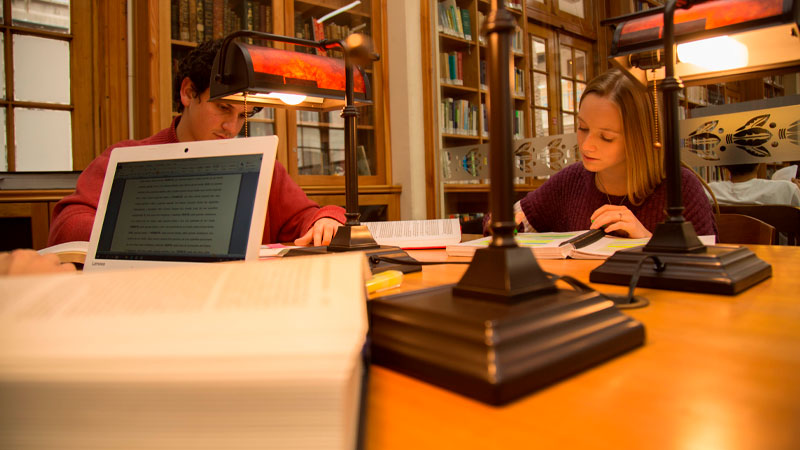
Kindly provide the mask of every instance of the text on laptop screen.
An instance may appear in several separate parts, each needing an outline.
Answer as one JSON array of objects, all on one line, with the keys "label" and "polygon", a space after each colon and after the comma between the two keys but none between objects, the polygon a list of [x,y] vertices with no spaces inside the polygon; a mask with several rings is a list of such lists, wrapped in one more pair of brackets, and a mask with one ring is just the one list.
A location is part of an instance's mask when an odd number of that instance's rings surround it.
[{"label": "text on laptop screen", "polygon": [[108,205],[97,248],[96,258],[117,259],[207,262],[245,259],[248,235],[254,204],[262,158],[260,154],[222,156],[118,163],[109,196]]}]

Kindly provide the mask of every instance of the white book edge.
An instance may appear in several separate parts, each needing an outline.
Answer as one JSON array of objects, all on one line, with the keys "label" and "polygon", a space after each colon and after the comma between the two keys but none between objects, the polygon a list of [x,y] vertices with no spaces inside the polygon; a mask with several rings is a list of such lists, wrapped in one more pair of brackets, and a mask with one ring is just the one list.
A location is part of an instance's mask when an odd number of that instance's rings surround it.
[{"label": "white book edge", "polygon": [[365,222],[361,224],[367,226],[376,242],[381,245],[396,246],[406,249],[423,248],[443,248],[449,245],[456,244],[461,241],[461,233],[459,220],[455,218],[447,219],[417,220],[376,222]]}]

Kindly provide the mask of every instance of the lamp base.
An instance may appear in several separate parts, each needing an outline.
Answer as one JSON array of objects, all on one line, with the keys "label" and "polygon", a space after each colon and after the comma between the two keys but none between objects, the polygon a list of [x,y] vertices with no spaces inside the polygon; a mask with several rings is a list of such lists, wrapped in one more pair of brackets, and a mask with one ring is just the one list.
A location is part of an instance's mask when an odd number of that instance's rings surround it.
[{"label": "lamp base", "polygon": [[[348,251],[364,251],[368,259],[371,272],[375,274],[388,270],[398,270],[404,273],[410,273],[422,271],[421,265],[413,263],[418,262],[399,247],[393,246],[379,246],[375,248],[366,249],[354,248]],[[283,257],[304,256],[332,253],[328,246],[317,246],[313,247],[306,247],[290,249]],[[411,264],[404,264],[392,263],[381,260],[376,260],[370,256],[380,256],[407,261]]]},{"label": "lamp base", "polygon": [[[346,225],[339,228],[329,246],[303,247],[289,250],[283,257],[303,256],[350,251],[365,251],[371,271],[375,274],[388,270],[398,270],[404,273],[418,272],[422,270],[420,264],[413,264],[418,262],[399,247],[379,245],[373,238],[368,228],[364,225]],[[400,264],[370,258],[373,256],[379,256],[406,261],[412,264]]]},{"label": "lamp base", "polygon": [[496,405],[505,404],[546,385],[643,344],[645,335],[643,324],[620,313],[611,301],[593,293],[558,290],[512,304],[482,300],[456,295],[452,285],[374,299],[369,302],[373,362],[486,403]]},{"label": "lamp base", "polygon": [[700,253],[691,252],[683,253],[647,251],[643,248],[639,248],[617,251],[590,274],[590,282],[628,285],[641,260],[647,256],[656,256],[664,265],[663,271],[657,271],[654,264],[646,263],[641,266],[638,286],[660,289],[675,290],[730,295],[734,295],[770,277],[772,273],[771,266],[759,258],[751,251],[744,247],[729,245],[705,246],[705,251]]}]

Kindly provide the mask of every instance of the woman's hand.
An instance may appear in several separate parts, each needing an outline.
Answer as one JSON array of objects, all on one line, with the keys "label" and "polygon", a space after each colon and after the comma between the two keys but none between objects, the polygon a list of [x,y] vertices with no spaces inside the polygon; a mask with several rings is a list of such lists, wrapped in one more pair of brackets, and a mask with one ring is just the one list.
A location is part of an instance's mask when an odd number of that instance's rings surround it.
[{"label": "woman's hand", "polygon": [[626,206],[607,205],[600,206],[591,216],[591,229],[603,228],[606,233],[611,233],[617,231],[621,235],[626,235],[631,238],[640,238],[651,237],[652,233],[646,229],[630,210]]}]

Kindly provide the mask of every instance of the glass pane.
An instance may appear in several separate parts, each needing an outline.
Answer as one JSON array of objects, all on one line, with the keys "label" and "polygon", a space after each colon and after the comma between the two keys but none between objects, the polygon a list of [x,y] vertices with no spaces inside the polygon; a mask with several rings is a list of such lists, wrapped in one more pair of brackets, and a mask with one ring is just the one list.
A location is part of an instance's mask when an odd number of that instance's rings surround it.
[{"label": "glass pane", "polygon": [[[0,56],[0,98],[6,99],[6,92],[5,71],[5,64],[4,66],[5,58]],[[4,34],[0,34],[0,48],[4,48]]]},{"label": "glass pane", "polygon": [[561,79],[561,96],[562,100],[561,104],[561,108],[563,111],[567,111],[571,112],[575,110],[574,94],[575,95],[573,82],[565,79]]},{"label": "glass pane", "polygon": [[574,76],[572,69],[573,64],[572,57],[572,48],[562,45],[560,47],[560,52],[561,76],[564,77],[573,78]]},{"label": "glass pane", "polygon": [[70,0],[40,0],[36,1],[26,0],[12,0],[11,13],[14,25],[26,26],[67,33],[70,31]]},{"label": "glass pane", "polygon": [[535,136],[545,136],[549,135],[549,115],[547,110],[540,109],[536,108],[538,109],[534,109],[534,128]]},{"label": "glass pane", "polygon": [[14,73],[14,99],[22,101],[41,102],[65,104],[70,104],[70,65],[69,42],[23,35],[13,35]]},{"label": "glass pane", "polygon": [[578,102],[579,102],[586,88],[586,84],[578,82],[577,84],[576,82],[576,98]]},{"label": "glass pane", "polygon": [[584,19],[584,0],[559,0],[558,5],[559,10],[573,15]]},{"label": "glass pane", "polygon": [[237,137],[244,137],[267,136],[275,134],[274,129],[274,124],[267,122],[254,121],[250,120],[252,121],[248,121],[247,128],[247,132],[245,132],[245,127],[242,127]]},{"label": "glass pane", "polygon": [[15,158],[17,171],[67,171],[72,170],[72,156],[71,113],[67,111],[48,110],[24,108],[15,108]]},{"label": "glass pane", "polygon": [[548,100],[547,77],[545,74],[538,73],[534,72],[533,77],[534,106],[548,107]]},{"label": "glass pane", "polygon": [[546,51],[546,45],[545,40],[537,37],[532,37],[531,41],[532,55],[532,67],[535,69],[545,71],[547,70]]},{"label": "glass pane", "polygon": [[298,134],[297,162],[298,166],[298,172],[301,174],[308,174],[321,173],[323,164],[320,131],[318,128],[299,126],[297,130]]},{"label": "glass pane", "polygon": [[252,118],[256,120],[274,121],[275,112],[274,108],[263,108],[262,110],[255,114]]},{"label": "glass pane", "polygon": [[359,130],[357,134],[357,139],[358,139],[356,152],[357,170],[359,175],[376,175],[376,163],[377,159],[374,142],[374,133],[370,130]]},{"label": "glass pane", "polygon": [[586,53],[581,50],[575,49],[575,77],[576,79],[585,81],[587,79],[586,74]]},{"label": "glass pane", "polygon": [[0,109],[0,139],[3,139],[0,143],[0,171],[8,171],[8,155],[6,141],[6,108],[4,107]]},{"label": "glass pane", "polygon": [[344,128],[302,126],[298,126],[297,130],[298,149],[297,147],[298,173],[305,175],[344,175]]},{"label": "glass pane", "polygon": [[566,134],[575,132],[574,125],[574,116],[571,114],[563,113],[562,115],[563,133]]},{"label": "glass pane", "polygon": [[247,133],[245,133],[245,126],[240,131],[237,137],[256,136],[260,136],[275,135],[274,119],[274,108],[264,108],[252,117],[248,119],[247,126]]}]

